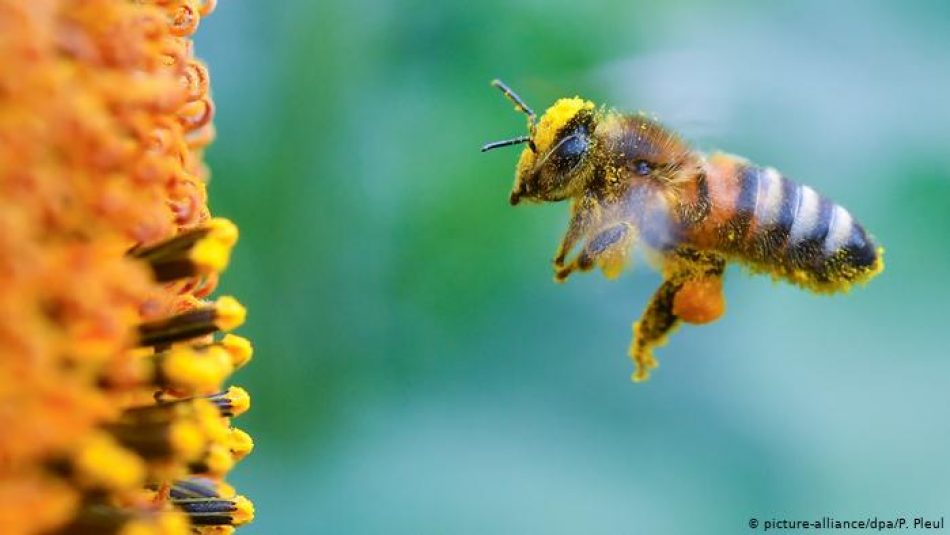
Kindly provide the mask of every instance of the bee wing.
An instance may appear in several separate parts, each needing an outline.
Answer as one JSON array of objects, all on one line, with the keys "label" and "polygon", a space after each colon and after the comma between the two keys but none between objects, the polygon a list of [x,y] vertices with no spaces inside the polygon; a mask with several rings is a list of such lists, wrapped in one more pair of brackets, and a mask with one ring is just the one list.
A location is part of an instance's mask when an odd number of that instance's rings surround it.
[{"label": "bee wing", "polygon": [[676,245],[677,239],[677,227],[670,191],[648,184],[632,187],[628,193],[617,203],[617,218],[625,221],[635,228],[641,244],[649,249],[664,250]]},{"label": "bee wing", "polygon": [[676,243],[674,218],[669,208],[671,204],[664,192],[653,187],[638,187],[632,189],[623,197],[611,202],[603,203],[597,230],[591,233],[585,245],[585,254],[590,256],[608,278],[616,277],[631,261],[631,251],[639,245],[647,254],[649,259],[654,252],[666,250]]}]

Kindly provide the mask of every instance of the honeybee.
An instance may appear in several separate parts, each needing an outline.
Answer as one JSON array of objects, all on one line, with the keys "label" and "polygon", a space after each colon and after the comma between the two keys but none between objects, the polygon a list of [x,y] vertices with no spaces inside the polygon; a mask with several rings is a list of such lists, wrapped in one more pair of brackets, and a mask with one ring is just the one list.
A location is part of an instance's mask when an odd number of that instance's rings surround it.
[{"label": "honeybee", "polygon": [[485,144],[482,151],[523,144],[509,203],[571,201],[571,219],[553,259],[556,281],[564,281],[574,272],[599,267],[608,279],[619,275],[635,242],[642,243],[657,263],[664,279],[639,320],[633,324],[633,338],[629,352],[635,364],[634,381],[644,381],[658,364],[652,353],[680,323],[703,324],[717,320],[725,311],[722,282],[726,262],[738,262],[757,273],[767,274],[817,293],[836,293],[868,281],[883,270],[883,251],[846,209],[817,193],[813,188],[790,181],[773,168],[757,166],[738,156],[718,152],[707,154],[694,150],[677,135],[643,114],[626,115],[577,97],[559,99],[540,117],[501,80],[491,82],[527,117],[528,135]]}]

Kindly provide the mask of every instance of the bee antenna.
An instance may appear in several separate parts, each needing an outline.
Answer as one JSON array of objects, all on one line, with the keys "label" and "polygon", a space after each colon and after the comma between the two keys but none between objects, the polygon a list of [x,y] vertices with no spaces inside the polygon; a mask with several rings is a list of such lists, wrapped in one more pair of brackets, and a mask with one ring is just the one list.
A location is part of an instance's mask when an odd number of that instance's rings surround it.
[{"label": "bee antenna", "polygon": [[498,148],[508,146],[526,143],[526,142],[532,145],[532,150],[534,150],[529,136],[519,136],[514,138],[488,143],[481,148],[481,152],[484,152]]},{"label": "bee antenna", "polygon": [[517,110],[527,115],[531,126],[533,127],[536,121],[536,113],[525,103],[523,99],[502,81],[498,79],[494,79],[491,83],[492,86],[498,88],[505,96],[508,99],[515,104]]}]

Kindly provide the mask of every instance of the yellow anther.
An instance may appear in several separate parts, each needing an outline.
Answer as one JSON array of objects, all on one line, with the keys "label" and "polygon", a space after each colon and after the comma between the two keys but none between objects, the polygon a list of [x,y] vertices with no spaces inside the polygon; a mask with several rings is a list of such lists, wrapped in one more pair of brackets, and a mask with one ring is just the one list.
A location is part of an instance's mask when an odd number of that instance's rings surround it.
[{"label": "yellow anther", "polygon": [[224,331],[229,331],[236,328],[245,322],[246,314],[246,309],[234,298],[230,296],[221,296],[215,304],[216,315],[215,316],[215,325],[220,329]]},{"label": "yellow anther", "polygon": [[230,353],[234,367],[239,368],[245,365],[252,358],[253,352],[253,348],[251,342],[247,339],[243,337],[231,334],[226,334],[220,342],[220,345]]},{"label": "yellow anther", "polygon": [[232,515],[232,522],[236,525],[242,525],[251,522],[254,517],[254,511],[253,502],[242,496],[236,496],[234,499],[235,507],[235,511]]},{"label": "yellow anther", "polygon": [[112,490],[125,490],[141,485],[145,475],[145,467],[141,458],[116,444],[111,438],[102,434],[97,434],[86,441],[80,446],[74,457],[73,465],[81,485],[86,487],[101,488]]},{"label": "yellow anther", "polygon": [[199,425],[194,422],[188,421],[180,421],[171,425],[169,438],[172,449],[176,452],[176,456],[186,461],[190,461],[199,457],[204,449],[207,441]]},{"label": "yellow anther", "polygon": [[253,450],[254,446],[252,438],[245,432],[236,428],[232,428],[230,431],[229,442],[229,447],[233,456],[237,460],[243,459],[245,457]]}]

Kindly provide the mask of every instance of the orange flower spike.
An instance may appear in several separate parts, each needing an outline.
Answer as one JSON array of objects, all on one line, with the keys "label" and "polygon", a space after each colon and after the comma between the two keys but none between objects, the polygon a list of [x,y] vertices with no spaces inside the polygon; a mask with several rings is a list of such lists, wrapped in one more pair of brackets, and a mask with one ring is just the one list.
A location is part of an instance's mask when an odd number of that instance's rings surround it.
[{"label": "orange flower spike", "polygon": [[[231,371],[250,360],[251,344],[238,336],[217,334],[240,326],[246,309],[230,296],[207,301],[239,235],[232,222],[211,217],[207,206],[206,171],[202,150],[215,137],[207,67],[193,56],[192,35],[217,3],[209,0],[171,0],[132,2],[105,0],[0,0],[0,288],[0,506],[0,524],[5,532],[29,534],[67,532],[152,533],[229,532],[253,517],[253,506],[219,479],[254,446],[248,434],[230,427],[230,421],[251,406],[246,390],[224,386]],[[185,499],[175,495],[179,479],[199,471],[218,477],[205,493]]]}]

